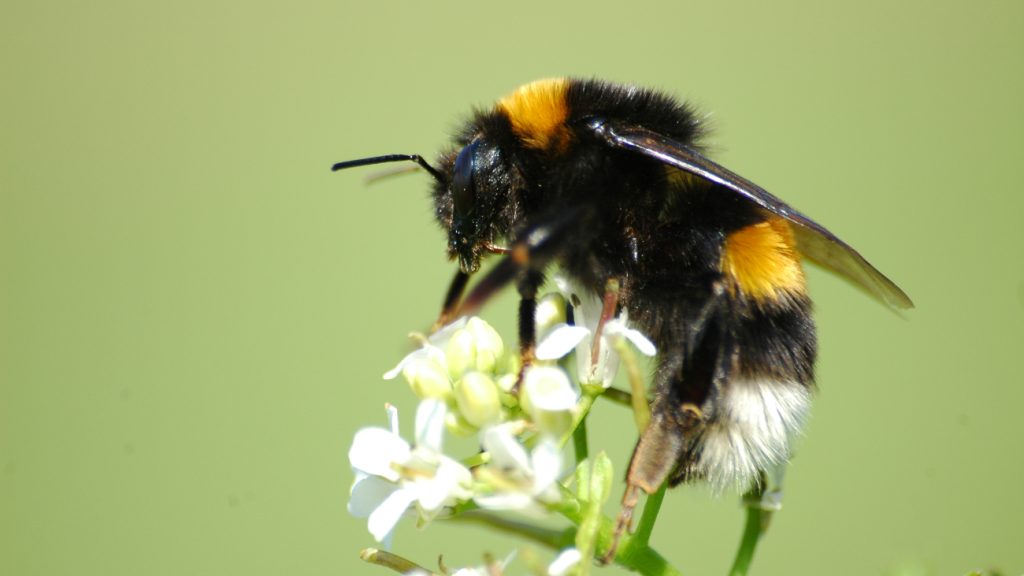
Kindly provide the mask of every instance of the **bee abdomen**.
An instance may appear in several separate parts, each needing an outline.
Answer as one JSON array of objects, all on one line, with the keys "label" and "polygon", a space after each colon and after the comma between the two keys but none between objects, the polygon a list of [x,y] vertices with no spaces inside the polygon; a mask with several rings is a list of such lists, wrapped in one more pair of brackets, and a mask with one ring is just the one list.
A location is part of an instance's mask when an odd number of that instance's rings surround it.
[{"label": "bee abdomen", "polygon": [[718,400],[715,409],[695,440],[694,456],[685,475],[703,478],[717,490],[734,486],[741,490],[748,488],[760,472],[789,459],[791,439],[802,428],[811,404],[811,389],[801,382],[769,379],[736,379],[728,383]]},{"label": "bee abdomen", "polygon": [[790,225],[781,218],[772,217],[731,232],[727,235],[722,249],[721,268],[732,296],[741,297],[762,306],[782,304],[795,297],[806,296],[805,278]]}]

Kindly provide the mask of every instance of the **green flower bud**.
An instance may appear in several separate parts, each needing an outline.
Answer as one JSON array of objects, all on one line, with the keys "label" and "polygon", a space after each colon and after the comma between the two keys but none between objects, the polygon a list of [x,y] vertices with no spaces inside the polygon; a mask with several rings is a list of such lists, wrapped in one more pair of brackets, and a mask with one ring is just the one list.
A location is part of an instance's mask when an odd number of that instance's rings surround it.
[{"label": "green flower bud", "polygon": [[455,380],[470,371],[493,372],[504,352],[504,347],[501,339],[497,332],[485,321],[476,317],[468,319],[465,327],[454,332],[448,342],[445,350],[449,373]]},{"label": "green flower bud", "polygon": [[506,393],[510,392],[518,380],[521,366],[521,359],[519,351],[506,351],[498,361],[495,370],[496,381],[500,389]]},{"label": "green flower bud", "polygon": [[573,411],[580,395],[572,385],[564,370],[554,366],[534,365],[528,369],[524,377],[519,399],[523,409],[542,432],[560,436],[570,431],[573,423]]},{"label": "green flower bud", "polygon": [[588,554],[595,548],[602,519],[602,507],[608,498],[612,490],[614,474],[611,462],[607,455],[602,451],[591,460],[581,462],[577,468],[576,475],[577,497],[583,506],[582,510],[583,516],[578,528],[575,542],[577,549]]},{"label": "green flower bud", "polygon": [[563,296],[557,293],[550,293],[543,296],[538,302],[535,311],[536,333],[539,335],[544,335],[556,325],[566,322],[567,312],[566,302]]},{"label": "green flower bud", "polygon": [[458,381],[454,388],[455,399],[460,412],[467,422],[479,428],[500,421],[502,407],[498,388],[492,379],[485,374],[478,372],[469,372]]},{"label": "green flower bud", "polygon": [[462,415],[454,411],[450,411],[446,414],[445,425],[448,432],[455,436],[464,438],[475,435],[479,430],[467,421]]},{"label": "green flower bud", "polygon": [[569,433],[573,427],[573,414],[568,411],[555,411],[539,410],[533,415],[532,420],[539,431],[543,434],[555,437],[561,437]]},{"label": "green flower bud", "polygon": [[520,403],[526,413],[534,417],[541,411],[568,411],[575,407],[579,394],[573,387],[565,371],[555,366],[534,364],[525,372],[520,393]]},{"label": "green flower bud", "polygon": [[467,329],[461,328],[454,332],[448,342],[445,349],[445,357],[448,368],[448,372],[452,379],[457,379],[472,368],[475,364],[476,358],[476,347],[474,337]]},{"label": "green flower bud", "polygon": [[476,345],[476,362],[475,367],[477,371],[486,372],[493,372],[499,360],[504,355],[504,346],[501,338],[497,331],[485,321],[477,317],[473,317],[468,320],[466,328],[474,337]]},{"label": "green flower bud", "polygon": [[415,395],[421,399],[432,398],[444,399],[450,396],[452,388],[448,374],[441,362],[434,358],[418,358],[409,361],[403,369],[403,374]]}]

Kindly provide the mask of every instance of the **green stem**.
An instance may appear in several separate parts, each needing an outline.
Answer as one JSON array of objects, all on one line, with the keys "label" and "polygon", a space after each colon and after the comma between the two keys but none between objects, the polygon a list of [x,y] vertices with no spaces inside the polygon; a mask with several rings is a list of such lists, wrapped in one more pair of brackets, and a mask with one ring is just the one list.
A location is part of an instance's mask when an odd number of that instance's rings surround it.
[{"label": "green stem", "polygon": [[573,444],[575,456],[577,464],[587,459],[589,454],[586,421],[582,419],[573,433]]},{"label": "green stem", "polygon": [[645,382],[635,354],[624,338],[619,338],[614,343],[614,348],[619,355],[621,363],[625,367],[631,390],[631,402],[633,409],[635,422],[640,433],[644,432],[650,419],[650,407],[647,401]]},{"label": "green stem", "polygon": [[600,387],[588,386],[583,386],[583,393],[579,403],[577,412],[574,416],[572,425],[569,432],[561,438],[559,445],[563,447],[567,444],[570,438],[574,438],[574,448],[577,441],[575,434],[577,430],[584,425],[584,422],[591,409],[596,398],[602,391]]},{"label": "green stem", "polygon": [[632,396],[629,392],[613,387],[609,387],[604,391],[603,396],[606,399],[618,404],[630,407],[632,406]]},{"label": "green stem", "polygon": [[[623,534],[620,539],[614,561],[621,566],[645,576],[680,576],[681,573],[645,541],[638,539],[636,534]],[[616,523],[606,517],[601,516],[593,551],[596,557],[611,546]],[[576,501],[563,490],[563,498],[567,498],[556,510],[578,527],[583,520],[585,512]],[[647,516],[647,507],[643,516]]]},{"label": "green stem", "polygon": [[746,576],[749,571],[758,542],[767,529],[772,512],[768,510],[764,510],[761,505],[761,500],[764,490],[764,482],[759,482],[757,487],[752,490],[743,498],[746,504],[747,516],[743,536],[732,567],[730,571],[730,576]]},{"label": "green stem", "polygon": [[541,527],[524,522],[514,521],[501,516],[477,510],[453,516],[450,520],[482,524],[506,534],[512,534],[524,537],[529,540],[556,550],[571,545],[573,541],[573,530],[561,531]]},{"label": "green stem", "polygon": [[[667,560],[645,542],[641,542],[634,536],[623,535],[620,542],[615,558],[616,563],[630,570],[648,576],[680,576],[680,572],[673,567]],[[611,544],[615,526],[614,522],[603,517],[596,544],[596,550],[607,550]]]},{"label": "green stem", "polygon": [[665,494],[667,487],[667,483],[663,483],[660,489],[656,492],[648,497],[645,503],[642,515],[632,539],[642,545],[647,545],[648,543],[660,510]]},{"label": "green stem", "polygon": [[[482,524],[506,534],[517,535],[554,550],[560,550],[575,544],[575,532],[583,520],[586,512],[569,492],[562,488],[563,501],[552,508],[575,525],[562,531],[545,528],[528,523],[515,521],[480,510],[473,510],[453,516],[450,520]],[[627,569],[648,576],[681,576],[680,572],[646,542],[634,535],[624,534],[620,540],[614,562]],[[601,515],[592,553],[596,554],[610,546],[615,528],[615,522]],[[646,506],[643,515],[647,519],[649,512]],[[660,503],[661,498],[651,497]],[[648,525],[654,525],[652,520]]]}]

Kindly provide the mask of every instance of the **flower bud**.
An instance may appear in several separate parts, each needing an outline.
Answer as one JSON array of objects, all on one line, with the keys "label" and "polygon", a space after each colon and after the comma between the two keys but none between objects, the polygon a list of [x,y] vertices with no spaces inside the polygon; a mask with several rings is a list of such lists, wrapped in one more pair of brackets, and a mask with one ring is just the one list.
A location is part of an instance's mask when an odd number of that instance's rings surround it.
[{"label": "flower bud", "polygon": [[402,372],[415,395],[420,399],[433,398],[444,399],[452,393],[452,387],[448,374],[444,367],[436,358],[422,357],[409,360],[403,368]]},{"label": "flower bud", "polygon": [[532,418],[533,422],[538,430],[543,434],[553,437],[561,437],[569,433],[573,427],[574,418],[571,411],[554,411],[540,410]]},{"label": "flower bud", "polygon": [[538,411],[568,411],[575,407],[579,394],[572,385],[565,371],[555,366],[533,365],[525,373],[520,394],[520,402],[527,414],[535,416]]},{"label": "flower bud", "polygon": [[578,401],[579,393],[572,385],[564,370],[553,366],[536,365],[529,368],[524,376],[520,398],[520,403],[525,411],[541,431],[549,434],[562,435],[571,429],[573,418],[572,412]]},{"label": "flower bud", "polygon": [[500,419],[502,407],[498,388],[492,379],[485,374],[478,372],[469,372],[458,381],[454,388],[455,399],[460,412],[467,422],[479,428],[496,422]]},{"label": "flower bud", "polygon": [[497,332],[485,321],[476,317],[469,319],[465,327],[455,331],[448,342],[445,349],[447,363],[450,376],[456,379],[470,371],[493,372],[504,351],[504,347],[501,339]]},{"label": "flower bud", "polygon": [[563,296],[557,293],[550,293],[544,295],[538,302],[535,311],[536,334],[538,335],[538,341],[551,330],[555,326],[566,322],[567,312],[566,302]]},{"label": "flower bud", "polygon": [[466,328],[475,337],[477,352],[476,367],[477,371],[489,372],[493,371],[498,361],[504,353],[503,341],[498,333],[492,326],[482,319],[477,317],[471,317],[468,322]]},{"label": "flower bud", "polygon": [[448,432],[455,436],[464,438],[475,435],[478,431],[476,427],[470,424],[461,414],[456,411],[451,411],[446,414],[445,425]]}]

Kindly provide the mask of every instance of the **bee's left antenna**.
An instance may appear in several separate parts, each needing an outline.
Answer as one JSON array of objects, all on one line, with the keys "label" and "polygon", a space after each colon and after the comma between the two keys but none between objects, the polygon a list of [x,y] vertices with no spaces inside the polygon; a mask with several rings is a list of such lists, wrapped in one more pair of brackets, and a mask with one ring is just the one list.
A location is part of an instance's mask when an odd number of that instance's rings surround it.
[{"label": "bee's left antenna", "polygon": [[332,171],[336,171],[361,166],[403,161],[413,161],[428,172],[433,178],[443,185],[448,185],[444,176],[423,159],[420,155],[394,154],[380,156],[346,161],[337,163],[332,166]]}]

